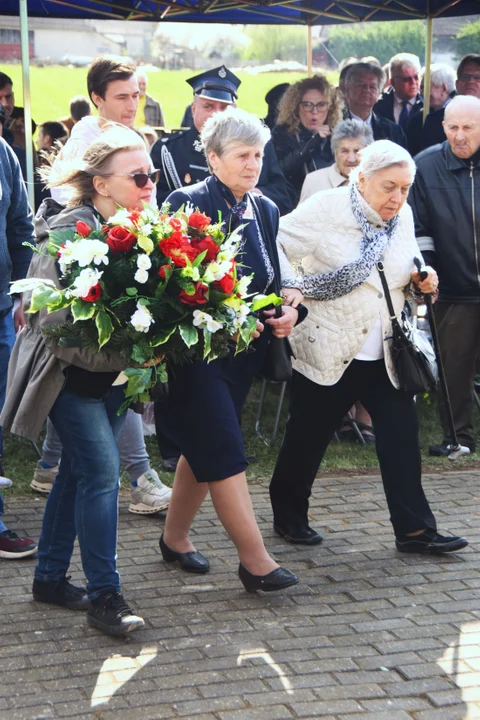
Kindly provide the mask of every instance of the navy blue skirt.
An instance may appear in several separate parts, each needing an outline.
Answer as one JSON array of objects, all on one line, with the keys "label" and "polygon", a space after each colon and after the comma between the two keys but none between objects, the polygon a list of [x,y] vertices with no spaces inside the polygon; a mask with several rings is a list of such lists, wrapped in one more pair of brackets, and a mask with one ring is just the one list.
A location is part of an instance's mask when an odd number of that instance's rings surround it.
[{"label": "navy blue skirt", "polygon": [[257,351],[231,356],[210,362],[196,362],[170,368],[170,387],[168,415],[176,441],[189,464],[198,482],[210,482],[225,479],[245,471],[248,464],[245,455],[244,443],[240,425],[241,413],[255,375],[262,361],[264,343],[256,341]]}]

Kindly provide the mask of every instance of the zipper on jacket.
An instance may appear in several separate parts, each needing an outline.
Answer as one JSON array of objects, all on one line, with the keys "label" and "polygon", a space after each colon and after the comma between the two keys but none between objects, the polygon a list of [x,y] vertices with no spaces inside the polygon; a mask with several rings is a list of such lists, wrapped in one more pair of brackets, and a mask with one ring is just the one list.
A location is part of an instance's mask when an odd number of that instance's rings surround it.
[{"label": "zipper on jacket", "polygon": [[475,252],[476,262],[477,276],[477,280],[480,288],[480,272],[479,268],[478,247],[477,238],[476,219],[475,204],[474,181],[474,174],[473,172],[474,168],[473,161],[471,161],[470,168],[471,188],[472,210],[472,215],[473,233]]}]

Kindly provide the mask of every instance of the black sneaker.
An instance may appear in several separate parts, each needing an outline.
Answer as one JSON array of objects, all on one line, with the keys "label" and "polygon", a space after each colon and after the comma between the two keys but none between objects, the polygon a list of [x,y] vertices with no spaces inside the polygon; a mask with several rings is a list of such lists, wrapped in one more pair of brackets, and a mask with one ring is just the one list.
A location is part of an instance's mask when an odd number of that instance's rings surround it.
[{"label": "black sneaker", "polygon": [[402,536],[401,539],[396,538],[396,546],[398,551],[408,553],[423,553],[440,554],[458,551],[468,546],[468,542],[465,538],[457,536],[444,536],[431,529],[427,529],[422,534],[415,536]]},{"label": "black sneaker", "polygon": [[[448,440],[444,440],[440,444],[429,446],[429,455],[436,457],[447,457],[452,449],[452,443]],[[476,448],[475,443],[464,441],[459,440],[460,445],[467,447],[470,451],[470,453],[476,453]]]},{"label": "black sneaker", "polygon": [[32,590],[34,601],[59,605],[72,610],[87,610],[89,605],[88,596],[85,588],[76,586],[69,582],[71,576],[67,576],[56,582],[49,582],[34,580]]},{"label": "black sneaker", "polygon": [[134,614],[125,601],[123,596],[119,591],[111,590],[102,594],[97,598],[90,601],[87,619],[89,625],[99,629],[108,635],[120,636],[145,627],[144,619]]}]

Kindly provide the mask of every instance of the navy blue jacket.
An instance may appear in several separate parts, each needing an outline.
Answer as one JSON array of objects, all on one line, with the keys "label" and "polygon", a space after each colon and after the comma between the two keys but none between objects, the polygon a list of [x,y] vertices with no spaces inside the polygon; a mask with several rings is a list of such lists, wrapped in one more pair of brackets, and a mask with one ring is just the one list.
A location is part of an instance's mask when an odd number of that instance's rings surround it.
[{"label": "navy blue jacket", "polygon": [[[376,104],[373,109],[375,114],[378,116],[386,118],[392,122],[396,122],[394,114],[394,93],[392,88],[392,90],[384,92]],[[423,109],[423,99],[418,93],[414,104],[409,112],[409,119],[418,113]]]},{"label": "navy blue jacket", "polygon": [[26,242],[35,244],[32,212],[30,208],[20,167],[18,160],[14,153],[4,140],[0,137],[0,312],[7,310],[12,306],[12,300],[8,294],[10,281],[24,278],[28,270],[32,253],[31,249],[22,244]]}]

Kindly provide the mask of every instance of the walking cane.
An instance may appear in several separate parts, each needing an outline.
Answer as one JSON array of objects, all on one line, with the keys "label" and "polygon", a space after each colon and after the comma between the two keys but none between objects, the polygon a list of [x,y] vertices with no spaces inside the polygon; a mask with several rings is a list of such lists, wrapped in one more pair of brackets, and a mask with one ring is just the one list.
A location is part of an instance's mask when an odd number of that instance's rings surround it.
[{"label": "walking cane", "polygon": [[[470,454],[470,448],[460,445],[457,438],[450,399],[443,362],[441,354],[431,294],[424,294],[424,298],[427,310],[427,314],[431,332],[437,363],[440,386],[452,442],[448,447],[448,459],[453,461],[466,454]],[[413,259],[420,275],[421,281],[427,277],[428,273],[422,269],[422,261],[418,258]]]}]

